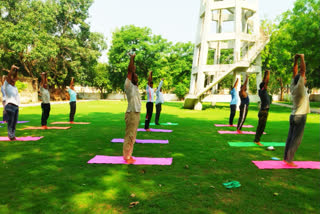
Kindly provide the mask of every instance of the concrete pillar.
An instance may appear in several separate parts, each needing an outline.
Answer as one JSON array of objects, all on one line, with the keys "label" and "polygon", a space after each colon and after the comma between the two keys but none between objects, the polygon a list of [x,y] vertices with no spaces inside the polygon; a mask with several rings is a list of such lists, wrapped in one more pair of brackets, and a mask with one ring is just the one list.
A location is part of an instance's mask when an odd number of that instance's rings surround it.
[{"label": "concrete pillar", "polygon": [[235,1],[236,4],[235,9],[235,34],[236,36],[234,50],[234,63],[240,61],[240,56],[241,42],[240,37],[242,29],[242,14],[241,1]]}]

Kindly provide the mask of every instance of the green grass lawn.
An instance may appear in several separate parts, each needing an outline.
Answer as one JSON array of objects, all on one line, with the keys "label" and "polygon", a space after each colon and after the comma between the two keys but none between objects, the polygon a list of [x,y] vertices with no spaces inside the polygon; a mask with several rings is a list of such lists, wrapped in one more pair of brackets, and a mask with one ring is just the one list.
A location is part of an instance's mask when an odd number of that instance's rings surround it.
[{"label": "green grass lawn", "polygon": [[[42,139],[34,142],[0,142],[0,213],[127,213],[165,213],[169,214],[192,213],[251,213],[255,214],[268,213],[318,213],[320,209],[320,178],[319,170],[302,169],[259,170],[251,161],[256,160],[268,160],[272,157],[283,158],[284,147],[276,147],[276,151],[267,151],[263,148],[249,147],[229,147],[227,141],[252,141],[255,135],[219,135],[217,130],[235,130],[230,127],[214,127],[214,123],[227,123],[229,114],[229,104],[218,104],[214,107],[205,104],[203,111],[185,110],[182,102],[164,103],[160,122],[178,122],[179,126],[161,126],[161,128],[173,129],[173,133],[150,133],[138,132],[137,139],[168,139],[170,144],[135,144],[133,155],[139,157],[173,157],[173,164],[169,166],[151,166],[87,164],[87,161],[97,155],[122,155],[122,144],[109,142],[113,138],[123,138],[125,129],[124,114],[127,104],[123,101],[95,101],[77,103],[76,121],[91,122],[91,125],[74,125],[70,130],[20,130],[24,127],[40,125],[40,107],[24,107],[20,109],[19,120],[30,120],[30,123],[17,125],[17,136],[46,136]],[[320,126],[318,114],[308,114],[303,140],[295,156],[295,160],[319,161],[320,141]],[[263,136],[262,141],[273,142],[285,142],[288,134],[290,109],[272,104],[270,111],[269,119],[266,129],[267,135]],[[68,120],[69,104],[52,105],[49,122]],[[256,127],[258,110],[256,104],[251,104],[246,122]],[[221,183],[237,179],[242,187],[232,190],[226,189]],[[141,123],[145,121],[145,103],[142,103]],[[140,201],[137,206],[129,209],[129,202]],[[6,136],[6,128],[0,128],[1,136]],[[243,130],[255,131],[255,128],[249,128]],[[239,115],[238,111],[234,122],[236,123]],[[135,194],[134,198],[129,195]]]}]

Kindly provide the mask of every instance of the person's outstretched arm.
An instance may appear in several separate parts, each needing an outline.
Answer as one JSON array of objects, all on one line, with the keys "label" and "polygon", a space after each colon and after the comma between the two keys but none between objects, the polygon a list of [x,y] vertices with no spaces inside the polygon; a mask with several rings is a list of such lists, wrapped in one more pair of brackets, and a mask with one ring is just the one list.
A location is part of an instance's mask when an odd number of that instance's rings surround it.
[{"label": "person's outstretched arm", "polygon": [[160,90],[163,84],[164,78],[162,78],[160,83],[159,84],[159,85],[156,92],[160,92]]},{"label": "person's outstretched arm", "polygon": [[74,84],[74,77],[72,77],[71,79],[70,86],[70,90]]},{"label": "person's outstretched arm", "polygon": [[264,88],[267,89],[269,80],[270,78],[270,71],[268,70],[266,70],[264,76],[263,81],[265,84],[264,83]]},{"label": "person's outstretched arm", "polygon": [[249,75],[246,75],[246,77],[245,81],[243,85],[243,90],[246,91],[247,90],[247,86]]},{"label": "person's outstretched arm", "polygon": [[300,56],[299,54],[296,54],[294,58],[294,62],[293,73],[293,78],[292,76],[293,80],[298,73],[298,60]]},{"label": "person's outstretched arm", "polygon": [[303,77],[305,77],[306,69],[306,67],[304,59],[304,54],[300,54],[300,75]]},{"label": "person's outstretched arm", "polygon": [[236,88],[238,84],[239,80],[238,77],[233,87],[234,88]]},{"label": "person's outstretched arm", "polygon": [[43,89],[45,82],[45,72],[44,72],[42,73],[41,74],[41,81],[40,85]]},{"label": "person's outstretched arm", "polygon": [[136,54],[132,54],[131,56],[130,54],[130,61],[128,67],[128,71],[127,78],[130,80],[132,80],[132,74],[135,73],[134,65],[134,61]]},{"label": "person's outstretched arm", "polygon": [[149,74],[148,80],[148,84],[151,88],[152,76],[152,71],[150,71]]},{"label": "person's outstretched arm", "polygon": [[18,69],[20,68],[14,65],[12,65],[11,69],[8,74],[7,79],[8,80],[10,84],[15,82],[17,77],[17,71],[14,75],[14,72]]}]

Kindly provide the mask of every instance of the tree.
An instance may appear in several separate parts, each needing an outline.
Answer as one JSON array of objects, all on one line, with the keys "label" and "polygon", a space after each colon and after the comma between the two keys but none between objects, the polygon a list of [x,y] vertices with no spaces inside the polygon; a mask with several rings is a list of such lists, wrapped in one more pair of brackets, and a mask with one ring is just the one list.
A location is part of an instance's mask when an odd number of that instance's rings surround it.
[{"label": "tree", "polygon": [[101,94],[101,98],[103,98],[103,95],[105,89],[107,91],[111,89],[111,86],[109,78],[109,67],[107,64],[101,63],[99,63],[95,66],[94,71],[93,86],[98,88],[99,89]]}]

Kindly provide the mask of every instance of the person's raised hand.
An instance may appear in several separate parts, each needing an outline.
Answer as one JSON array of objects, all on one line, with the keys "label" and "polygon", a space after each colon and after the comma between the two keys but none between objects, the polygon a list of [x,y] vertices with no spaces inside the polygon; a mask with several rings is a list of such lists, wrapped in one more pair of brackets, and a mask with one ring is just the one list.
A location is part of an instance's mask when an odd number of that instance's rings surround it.
[{"label": "person's raised hand", "polygon": [[14,69],[18,69],[20,68],[14,65],[13,64],[11,68]]}]

